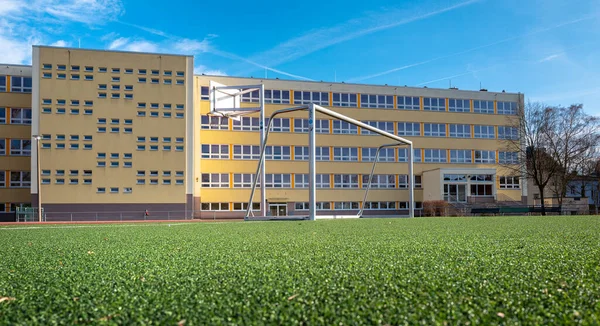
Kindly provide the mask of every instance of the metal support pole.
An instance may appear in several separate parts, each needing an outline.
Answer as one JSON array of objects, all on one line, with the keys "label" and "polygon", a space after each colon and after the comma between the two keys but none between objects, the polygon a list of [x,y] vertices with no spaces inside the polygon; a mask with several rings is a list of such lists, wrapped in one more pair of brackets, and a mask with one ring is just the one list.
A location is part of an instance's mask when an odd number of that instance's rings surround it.
[{"label": "metal support pole", "polygon": [[[260,91],[260,111],[259,115],[260,137],[260,148],[264,150],[266,143],[266,135],[264,123],[265,114],[264,87],[265,85],[261,84]],[[261,190],[261,199],[260,204],[261,216],[266,216],[268,207],[266,207],[266,173],[265,160],[264,156],[261,156],[261,168],[260,172]],[[249,203],[250,206],[253,203]]]},{"label": "metal support pole", "polygon": [[37,180],[38,208],[38,221],[42,223],[42,206],[41,201],[42,203],[41,190],[41,184],[42,186],[41,177],[41,155],[40,151],[41,147],[40,142],[43,136],[39,135],[35,135],[31,138],[35,139],[36,143],[36,148],[37,168]]},{"label": "metal support pole", "polygon": [[314,127],[315,113],[315,104],[310,104],[308,111],[308,117],[309,151],[309,217],[310,221],[314,221],[316,217],[316,151],[316,131]]},{"label": "metal support pole", "polygon": [[415,183],[413,171],[414,153],[413,144],[411,143],[409,144],[408,161],[408,172],[409,199],[409,217],[412,218],[414,217],[415,202],[414,201],[414,181]]}]

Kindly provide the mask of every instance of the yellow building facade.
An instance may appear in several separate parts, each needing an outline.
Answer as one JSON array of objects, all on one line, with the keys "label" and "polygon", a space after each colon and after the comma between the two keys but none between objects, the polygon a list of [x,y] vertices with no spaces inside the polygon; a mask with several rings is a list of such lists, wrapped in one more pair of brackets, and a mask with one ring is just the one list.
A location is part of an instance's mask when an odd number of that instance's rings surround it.
[{"label": "yellow building facade", "polygon": [[[314,103],[413,141],[415,152],[415,200],[419,209],[427,201],[444,200],[457,205],[475,203],[522,202],[524,195],[519,177],[501,166],[517,160],[516,153],[503,152],[503,139],[518,136],[511,126],[524,95],[516,93],[438,89],[194,75],[192,56],[92,50],[33,46],[31,66],[2,66],[0,73],[0,200],[6,214],[21,205],[37,205],[40,196],[47,220],[141,218],[148,212],[151,218],[213,218],[240,217],[244,215],[260,153],[258,114],[243,116],[240,121],[210,115],[210,81],[228,85],[265,85],[265,117],[280,108]],[[377,147],[388,142],[383,138],[341,121],[317,116],[317,187],[318,215],[354,215],[362,205],[366,215],[406,215],[408,206],[407,148],[382,150],[366,204],[362,200]],[[265,181],[269,215],[306,215],[308,207],[308,121],[306,112],[295,112],[275,119],[267,147]],[[255,106],[260,94],[252,92],[242,95],[242,106]],[[257,191],[253,208],[257,209],[261,194]]]}]

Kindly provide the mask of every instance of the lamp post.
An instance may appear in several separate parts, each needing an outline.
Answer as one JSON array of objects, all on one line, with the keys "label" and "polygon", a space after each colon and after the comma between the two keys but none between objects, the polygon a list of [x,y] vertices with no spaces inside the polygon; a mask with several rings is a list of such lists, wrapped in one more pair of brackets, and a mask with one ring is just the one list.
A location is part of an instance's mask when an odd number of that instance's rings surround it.
[{"label": "lamp post", "polygon": [[40,156],[41,158],[40,147],[41,149],[40,142],[43,136],[37,135],[33,135],[32,138],[36,141],[36,145],[37,151],[36,149],[37,159],[37,178],[38,206],[38,221],[42,223],[42,215],[41,194],[41,171]]}]

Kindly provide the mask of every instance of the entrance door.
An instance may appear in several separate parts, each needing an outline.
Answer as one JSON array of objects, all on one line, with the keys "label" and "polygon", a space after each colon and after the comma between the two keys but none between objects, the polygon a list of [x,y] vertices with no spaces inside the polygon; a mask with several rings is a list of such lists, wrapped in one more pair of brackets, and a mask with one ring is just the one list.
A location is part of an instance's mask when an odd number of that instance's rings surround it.
[{"label": "entrance door", "polygon": [[279,217],[280,216],[287,216],[287,204],[285,203],[282,203],[278,204],[269,204],[270,215]]},{"label": "entrance door", "polygon": [[445,184],[444,187],[444,196],[446,201],[451,202],[463,202],[463,203],[467,201],[466,186],[468,185],[464,184]]}]

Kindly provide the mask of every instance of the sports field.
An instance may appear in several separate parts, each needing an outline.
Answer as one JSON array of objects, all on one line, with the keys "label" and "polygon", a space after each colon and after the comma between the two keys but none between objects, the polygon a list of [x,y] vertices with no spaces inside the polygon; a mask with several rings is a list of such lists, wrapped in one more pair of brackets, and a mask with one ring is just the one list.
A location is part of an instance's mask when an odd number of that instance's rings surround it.
[{"label": "sports field", "polygon": [[340,220],[308,222],[258,222],[68,226],[59,225],[34,228],[0,227],[0,325],[113,323],[118,324],[203,325],[226,324],[325,324],[329,325],[368,324],[487,324],[600,324],[600,217],[563,216],[559,217],[501,217]]}]

